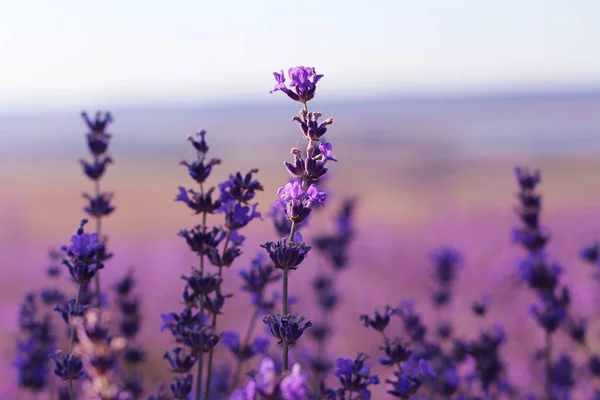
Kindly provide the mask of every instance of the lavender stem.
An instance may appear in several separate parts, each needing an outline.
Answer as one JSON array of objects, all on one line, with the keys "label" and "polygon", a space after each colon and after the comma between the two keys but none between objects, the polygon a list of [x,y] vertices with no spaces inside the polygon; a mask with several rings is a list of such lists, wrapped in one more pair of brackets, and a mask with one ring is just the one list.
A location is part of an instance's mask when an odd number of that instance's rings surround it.
[{"label": "lavender stem", "polygon": [[[208,399],[209,397],[211,383],[210,381],[212,373],[212,364],[214,349],[211,349],[208,356],[207,375],[205,387],[205,392],[204,399]],[[227,234],[223,249],[223,254],[225,254],[229,243],[231,238],[232,230],[229,230]],[[219,292],[222,280],[222,274],[223,266],[218,266],[218,279],[217,292]],[[213,329],[216,329],[217,319],[217,314],[215,313],[212,317],[212,323],[211,325]]]},{"label": "lavender stem", "polygon": [[[258,322],[258,317],[260,312],[260,308],[256,308],[254,312],[250,322],[241,346],[242,349],[247,347],[251,337],[254,331],[257,320]],[[242,360],[238,359],[234,376],[231,386],[232,390],[236,388],[239,381],[240,376],[243,364]]]},{"label": "lavender stem", "polygon": [[546,370],[545,391],[547,399],[551,399],[552,397],[551,389],[552,377],[552,333],[546,330],[545,339],[545,364]]},{"label": "lavender stem", "polygon": [[[79,307],[83,290],[83,285],[79,285],[78,290],[75,306],[75,311],[78,312]],[[71,330],[69,344],[69,352],[72,352],[75,339],[75,331],[74,327],[71,327]],[[74,396],[72,379],[69,378],[68,383],[68,391],[70,400],[75,400],[75,396]]]},{"label": "lavender stem", "polygon": [[[101,300],[100,271],[96,271],[95,276],[95,285],[97,305],[98,308],[101,312]],[[101,236],[101,216],[97,215],[96,218],[96,229],[98,241],[101,243],[103,243]],[[100,195],[100,187],[99,180],[95,180],[95,198],[98,199]],[[97,162],[99,156],[95,156],[95,161]]]},{"label": "lavender stem", "polygon": [[[198,368],[196,382],[196,400],[200,400],[201,396],[202,377],[203,371],[203,354],[201,351],[198,357]],[[204,323],[204,297],[202,295],[199,300],[200,306],[200,326],[202,327]],[[204,254],[201,254],[199,258],[200,258],[200,275],[204,278]],[[204,233],[206,230],[206,223],[207,213],[203,211],[202,223],[202,227]],[[202,183],[200,186],[202,195],[204,193]]]}]

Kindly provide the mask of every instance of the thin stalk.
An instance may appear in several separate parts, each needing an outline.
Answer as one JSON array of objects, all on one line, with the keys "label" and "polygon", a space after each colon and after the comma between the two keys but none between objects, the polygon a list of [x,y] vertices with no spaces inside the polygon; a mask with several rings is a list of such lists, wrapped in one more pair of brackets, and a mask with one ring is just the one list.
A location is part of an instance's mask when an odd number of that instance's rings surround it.
[{"label": "thin stalk", "polygon": [[[283,313],[284,315],[288,314],[289,307],[288,294],[288,269],[284,267],[283,272],[282,288],[283,304]],[[283,347],[283,371],[289,370],[289,350],[288,345],[284,344]],[[290,234],[288,240],[289,243],[293,242],[293,238],[296,230],[296,223],[292,221],[291,225]]]},{"label": "thin stalk", "polygon": [[[71,330],[69,344],[69,353],[72,353],[74,343],[75,339],[75,334],[76,332],[74,327],[71,327]],[[78,292],[76,300],[75,307],[76,313],[78,310],[83,290],[83,285],[79,285]],[[68,379],[68,391],[70,400],[75,400],[73,388],[73,384],[72,379]]]},{"label": "thin stalk", "polygon": [[[208,358],[207,371],[207,376],[205,386],[205,392],[204,399],[209,399],[210,389],[211,383],[210,381],[212,373],[212,365],[214,349],[210,350]],[[217,287],[217,291],[219,291],[221,287],[223,266],[218,266],[218,278],[219,282]],[[224,244],[223,251],[223,256],[227,249],[230,239],[232,232],[233,231],[229,230]],[[217,321],[217,315],[215,312],[212,317],[211,325],[212,329],[216,329]]]},{"label": "thin stalk", "polygon": [[[203,351],[198,356],[198,367],[196,381],[196,400],[200,400],[201,396],[201,392],[203,369]],[[202,327],[204,323],[204,297],[202,295],[199,300],[200,306],[200,326]],[[199,258],[200,260],[200,275],[204,278],[204,254],[201,254]],[[207,213],[203,211],[202,224],[203,234],[206,230],[206,223]],[[203,188],[202,183],[200,186],[202,195],[203,193]]]},{"label": "thin stalk", "polygon": [[[256,308],[251,319],[247,330],[241,345],[241,349],[245,349],[248,345],[253,334],[258,317],[260,312],[259,308]],[[231,388],[234,390],[239,382],[239,380],[243,364],[243,361],[240,359],[238,359]]]},{"label": "thin stalk", "polygon": [[552,333],[547,331],[545,335],[545,367],[546,371],[545,390],[546,396],[548,400],[552,399],[551,389],[552,367]]},{"label": "thin stalk", "polygon": [[[101,307],[100,275],[100,271],[96,271],[95,276],[95,286],[97,306],[101,312],[102,305]],[[103,242],[101,235],[101,217],[97,215],[96,220],[96,229],[97,237],[98,241]],[[95,197],[97,200],[100,195],[100,184],[98,178],[95,182]],[[95,156],[95,162],[99,161],[98,160],[98,156]]]}]

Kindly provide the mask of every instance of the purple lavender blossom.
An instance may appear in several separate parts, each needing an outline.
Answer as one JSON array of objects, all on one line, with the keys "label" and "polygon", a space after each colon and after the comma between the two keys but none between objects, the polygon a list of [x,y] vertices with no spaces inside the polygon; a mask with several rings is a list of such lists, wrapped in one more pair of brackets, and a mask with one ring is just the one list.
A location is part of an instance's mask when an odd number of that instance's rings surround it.
[{"label": "purple lavender blossom", "polygon": [[71,237],[71,243],[68,247],[64,245],[60,248],[71,258],[72,262],[84,262],[89,263],[94,262],[98,253],[103,246],[102,244],[98,242],[98,237],[97,233],[88,234],[84,232],[83,226],[88,222],[85,218],[81,223],[76,234]]},{"label": "purple lavender blossom", "polygon": [[226,203],[232,200],[234,200],[242,204],[248,204],[255,196],[257,191],[263,191],[264,189],[261,183],[257,180],[253,178],[253,174],[258,173],[258,169],[251,169],[246,175],[242,175],[239,171],[235,174],[230,174],[229,178],[219,184],[220,196],[221,203]]},{"label": "purple lavender blossom", "polygon": [[307,159],[302,158],[301,151],[296,148],[291,149],[294,156],[294,163],[285,162],[284,164],[289,173],[294,177],[300,179],[304,179],[316,181],[327,173],[328,169],[326,167],[327,162],[330,161],[337,162],[338,160],[332,156],[332,144],[324,142],[319,144],[319,150],[317,150],[312,146],[307,147]]},{"label": "purple lavender blossom", "polygon": [[235,357],[241,362],[245,362],[258,354],[267,355],[267,351],[269,346],[269,341],[267,338],[259,336],[254,338],[249,344],[243,344],[240,339],[239,333],[237,331],[229,330],[224,332],[221,340],[221,344],[232,352]]},{"label": "purple lavender blossom", "polygon": [[313,325],[310,321],[305,322],[305,317],[301,316],[297,316],[294,314],[269,314],[264,317],[263,321],[270,331],[273,336],[277,339],[279,344],[283,344],[285,346],[289,346],[295,344],[302,335],[306,329]]},{"label": "purple lavender blossom", "polygon": [[86,123],[90,131],[86,136],[90,152],[95,156],[99,156],[105,153],[108,148],[111,135],[106,132],[108,125],[114,121],[112,114],[108,112],[103,113],[98,111],[95,116],[94,120],[91,120],[86,112],[81,113],[82,117]]},{"label": "purple lavender blossom", "polygon": [[216,212],[221,206],[221,201],[217,198],[214,202],[212,199],[212,194],[214,190],[213,186],[204,193],[199,193],[191,189],[187,190],[183,187],[179,187],[179,194],[176,196],[175,201],[179,201],[185,204],[197,214],[203,213],[212,214]]},{"label": "purple lavender blossom", "polygon": [[301,130],[306,139],[310,142],[315,142],[320,140],[323,135],[327,132],[328,126],[333,123],[333,118],[330,117],[321,122],[318,121],[322,114],[318,112],[310,112],[304,109],[300,111],[300,117],[296,116],[292,119],[298,123]]},{"label": "purple lavender blossom", "polygon": [[323,76],[316,74],[315,68],[299,66],[297,67],[293,67],[288,70],[288,76],[291,81],[290,86],[294,91],[286,87],[285,83],[286,79],[282,69],[280,73],[274,72],[273,74],[277,83],[273,90],[270,91],[270,94],[280,90],[293,100],[304,104],[309,101],[314,97],[316,89],[316,85]]},{"label": "purple lavender blossom", "polygon": [[80,164],[82,165],[85,175],[92,180],[95,181],[99,180],[104,174],[107,164],[114,163],[111,157],[108,156],[101,159],[97,159],[91,164],[84,160],[80,160]]},{"label": "purple lavender blossom", "polygon": [[281,278],[281,274],[276,272],[272,263],[267,263],[263,253],[258,253],[256,257],[252,260],[250,268],[239,271],[239,275],[243,279],[244,283],[241,289],[251,294],[260,294],[263,292],[267,285],[279,281]]},{"label": "purple lavender blossom", "polygon": [[289,182],[283,187],[279,189],[277,195],[278,199],[273,202],[273,207],[285,209],[286,218],[291,222],[297,223],[306,219],[310,214],[312,209],[318,206],[324,206],[324,202],[327,196],[326,192],[320,192],[313,183],[305,192],[300,182],[299,181]]},{"label": "purple lavender blossom", "polygon": [[337,391],[340,398],[344,398],[346,392],[357,393],[360,399],[369,400],[371,395],[369,386],[379,384],[379,380],[378,375],[370,375],[370,365],[365,362],[368,356],[360,352],[354,360],[341,358],[337,359],[337,368],[334,372],[342,387]]},{"label": "purple lavender blossom", "polygon": [[303,373],[299,364],[294,364],[290,373],[282,379],[280,385],[282,400],[305,400],[307,395],[307,382],[308,378],[307,375]]},{"label": "purple lavender blossom", "polygon": [[55,364],[54,374],[63,380],[76,380],[80,378],[83,374],[83,365],[82,361],[71,353],[56,353],[51,357]]},{"label": "purple lavender blossom", "polygon": [[301,235],[297,232],[293,241],[289,241],[287,238],[281,239],[276,242],[269,241],[261,245],[268,253],[270,258],[273,263],[274,268],[285,270],[295,270],[303,262],[311,248],[303,243]]},{"label": "purple lavender blossom", "polygon": [[390,306],[386,306],[383,315],[377,310],[374,311],[374,318],[372,318],[367,315],[361,315],[360,319],[364,322],[364,327],[370,327],[378,331],[384,332],[390,321],[390,317],[399,313],[399,309],[395,308],[391,308]]},{"label": "purple lavender blossom", "polygon": [[183,347],[176,347],[170,352],[165,352],[163,358],[169,362],[170,368],[170,372],[179,374],[189,373],[196,363],[197,357],[189,355],[185,355]]},{"label": "purple lavender blossom", "polygon": [[115,209],[110,202],[112,200],[113,194],[111,193],[101,193],[94,197],[84,192],[83,197],[89,201],[89,205],[84,208],[84,209],[90,216],[98,218],[104,217],[110,215]]},{"label": "purple lavender blossom", "polygon": [[252,207],[240,204],[238,201],[232,200],[222,205],[218,211],[225,214],[225,225],[229,231],[234,231],[242,228],[255,218],[262,219],[261,213],[256,210],[258,203],[253,204]]}]

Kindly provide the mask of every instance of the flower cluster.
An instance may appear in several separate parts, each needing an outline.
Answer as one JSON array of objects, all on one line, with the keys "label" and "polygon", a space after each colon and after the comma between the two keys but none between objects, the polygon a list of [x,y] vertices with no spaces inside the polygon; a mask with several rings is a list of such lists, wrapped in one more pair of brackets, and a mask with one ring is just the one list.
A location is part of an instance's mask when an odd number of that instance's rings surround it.
[{"label": "flower cluster", "polygon": [[[181,164],[187,167],[189,175],[199,186],[199,190],[180,188],[175,200],[183,203],[195,213],[202,215],[202,222],[191,229],[181,230],[178,235],[185,239],[187,246],[199,257],[199,268],[193,267],[189,275],[181,276],[186,283],[182,293],[182,297],[185,307],[180,313],[163,314],[164,327],[169,329],[178,345],[171,353],[166,353],[165,357],[171,365],[171,371],[179,375],[169,387],[173,398],[189,398],[194,386],[194,380],[191,369],[197,364],[195,399],[217,396],[215,390],[223,389],[211,387],[218,374],[212,377],[214,347],[221,341],[223,334],[216,333],[217,316],[222,314],[226,299],[232,295],[222,293],[223,268],[232,266],[233,262],[241,255],[241,246],[246,238],[238,232],[253,220],[262,217],[257,210],[257,203],[251,203],[257,192],[263,190],[262,184],[253,177],[259,170],[253,169],[244,175],[238,172],[219,184],[219,197],[213,200],[214,187],[205,188],[205,185],[214,167],[222,162],[218,158],[206,159],[209,148],[206,141],[206,131],[202,130],[194,137],[188,138],[196,152],[196,160],[192,162],[181,161]],[[245,361],[254,355],[256,350],[247,343],[243,345],[235,341],[231,332],[225,335],[223,343],[237,354],[239,360]],[[224,221],[222,226],[209,228],[206,217],[211,214],[223,214]],[[205,261],[217,268],[215,273],[209,273],[205,267]],[[206,377],[203,384],[205,361],[204,354],[207,354]]]}]

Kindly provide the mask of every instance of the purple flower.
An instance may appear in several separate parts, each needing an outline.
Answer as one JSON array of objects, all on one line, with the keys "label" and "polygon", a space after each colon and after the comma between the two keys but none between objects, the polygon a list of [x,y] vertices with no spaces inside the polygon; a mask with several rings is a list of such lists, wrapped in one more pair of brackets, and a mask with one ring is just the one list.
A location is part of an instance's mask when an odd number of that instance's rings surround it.
[{"label": "purple flower", "polygon": [[562,269],[557,263],[551,262],[544,254],[539,255],[531,255],[520,262],[519,271],[521,280],[526,283],[530,288],[547,292],[552,292],[557,285]]},{"label": "purple flower", "polygon": [[282,275],[276,271],[271,263],[267,263],[265,262],[263,253],[259,253],[254,260],[253,259],[249,269],[240,271],[239,274],[245,282],[241,289],[252,294],[261,294],[269,283],[272,283],[280,280]]},{"label": "purple flower", "polygon": [[321,142],[319,146],[320,154],[324,160],[338,162],[336,158],[332,156],[332,146],[330,143],[326,142]]},{"label": "purple flower", "polygon": [[322,136],[327,132],[327,126],[333,124],[333,118],[330,117],[321,122],[317,120],[323,115],[318,112],[310,112],[303,109],[300,112],[300,117],[297,116],[293,117],[293,120],[299,123],[302,132],[306,139],[312,142],[319,141]]},{"label": "purple flower", "polygon": [[184,238],[190,249],[200,255],[204,254],[205,255],[209,254],[214,251],[218,251],[217,248],[226,236],[226,233],[222,229],[214,227],[210,230],[206,231],[199,225],[189,230],[182,230],[177,234]]},{"label": "purple flower", "polygon": [[83,364],[81,360],[77,357],[70,353],[57,353],[52,356],[52,358],[55,364],[54,374],[63,380],[76,380],[83,375]]},{"label": "purple flower", "polygon": [[189,399],[193,386],[193,375],[187,375],[184,377],[176,377],[169,387],[172,395],[176,399]]},{"label": "purple flower", "polygon": [[[296,148],[292,149],[292,153],[294,156],[294,164],[286,162],[284,164],[289,173],[294,177],[300,179],[305,179],[313,181],[317,180],[327,173],[328,169],[326,166],[327,161],[338,161],[331,154],[331,144],[327,143],[321,143],[319,151],[312,144],[307,150],[307,158],[303,160],[300,150]],[[327,145],[324,149],[323,145]]]},{"label": "purple flower", "polygon": [[[306,245],[302,242],[298,243],[293,241],[290,242],[286,237],[285,239],[281,239],[276,242],[269,241],[261,245],[261,247],[265,248],[269,255],[274,265],[274,268],[285,270],[295,270],[305,259],[311,247]],[[295,239],[302,239],[297,237]]]},{"label": "purple flower", "polygon": [[84,160],[80,160],[80,163],[82,166],[86,175],[89,178],[95,181],[100,179],[103,175],[105,171],[106,165],[113,162],[112,158],[108,157],[105,157],[101,160],[96,159],[93,164],[90,164]]},{"label": "purple flower", "polygon": [[401,340],[397,338],[392,341],[386,341],[386,343],[379,348],[385,352],[386,356],[384,357],[377,358],[377,361],[381,364],[385,366],[389,366],[402,363],[408,360],[412,353],[405,344],[400,341]]},{"label": "purple flower", "polygon": [[277,196],[279,198],[273,202],[273,207],[284,208],[286,217],[289,221],[298,223],[304,220],[310,215],[312,208],[321,205],[322,207],[327,196],[326,192],[320,192],[314,184],[309,187],[305,193],[303,189],[302,184],[298,181],[288,182],[284,187],[279,188]]},{"label": "purple flower", "polygon": [[316,68],[299,66],[297,67],[293,67],[288,70],[288,75],[291,81],[290,86],[294,91],[288,89],[285,85],[285,77],[282,69],[280,73],[274,72],[273,74],[277,83],[273,90],[269,91],[272,93],[279,91],[283,92],[294,101],[298,101],[302,103],[306,103],[314,97],[317,82],[324,76],[316,74],[315,69]]},{"label": "purple flower", "polygon": [[193,146],[199,154],[199,158],[203,158],[206,153],[208,152],[209,148],[205,140],[206,130],[202,130],[196,134],[200,139],[201,140],[197,140],[192,136],[191,135],[187,137],[187,140],[191,142]]},{"label": "purple flower", "polygon": [[370,399],[370,391],[368,387],[375,384],[379,384],[379,379],[377,375],[370,375],[370,365],[365,362],[368,356],[360,352],[354,360],[341,358],[337,359],[337,368],[334,372],[334,374],[338,379],[341,385],[340,391],[343,395],[346,391],[353,393],[359,393],[362,399]]},{"label": "purple flower", "polygon": [[212,170],[212,167],[221,163],[221,159],[213,158],[209,162],[205,164],[203,160],[197,160],[190,163],[186,161],[181,161],[180,164],[186,166],[188,169],[189,176],[195,181],[200,184],[203,184],[209,176]]},{"label": "purple flower", "polygon": [[96,217],[103,217],[107,216],[112,213],[115,209],[110,203],[110,202],[114,194],[110,193],[101,193],[94,197],[86,193],[82,196],[89,200],[89,205],[83,209],[91,216]]},{"label": "purple flower", "polygon": [[203,296],[211,293],[216,290],[221,280],[221,279],[216,276],[216,274],[211,274],[201,275],[199,271],[194,268],[189,276],[181,276],[187,283],[187,285],[194,294],[196,296]]},{"label": "purple flower", "polygon": [[242,362],[249,360],[257,354],[261,354],[266,355],[269,344],[269,340],[264,337],[255,337],[250,344],[242,344],[238,332],[229,330],[230,331],[225,331],[221,340],[221,344],[232,352],[236,358]]},{"label": "purple flower", "polygon": [[260,191],[265,190],[259,180],[253,179],[253,174],[257,173],[259,169],[251,169],[244,177],[239,171],[235,175],[231,173],[228,179],[219,184],[221,202],[224,203],[234,200],[238,201],[240,203],[246,204],[255,197],[256,191]]},{"label": "purple flower", "polygon": [[[184,203],[197,214],[202,213],[207,213],[211,214],[217,211],[221,207],[221,203],[218,199],[213,202],[212,199],[212,194],[214,190],[214,187],[212,187],[204,193],[198,193],[193,190],[187,190],[183,187],[179,187],[179,194],[176,196],[175,201],[180,201]],[[187,195],[188,193],[192,196],[191,197]]]},{"label": "purple flower", "polygon": [[224,213],[225,215],[225,225],[229,231],[234,231],[242,228],[255,218],[262,219],[261,213],[256,210],[258,203],[253,204],[252,207],[240,204],[236,201],[232,200],[220,206],[219,212]]},{"label": "purple flower", "polygon": [[391,316],[399,313],[399,309],[395,308],[391,308],[390,306],[386,306],[383,315],[377,310],[374,311],[374,318],[372,318],[367,315],[361,315],[360,319],[363,320],[365,327],[370,327],[378,331],[383,332],[387,327],[390,321]]},{"label": "purple flower", "polygon": [[194,366],[197,360],[197,358],[190,355],[184,355],[184,349],[180,347],[177,347],[172,350],[172,353],[166,352],[163,357],[165,359],[169,362],[170,368],[171,373],[188,373]]},{"label": "purple flower", "polygon": [[71,237],[71,245],[67,246],[62,246],[61,249],[66,252],[73,262],[79,262],[92,263],[104,245],[98,242],[98,237],[97,233],[88,234],[84,232],[83,227],[88,221],[84,218],[81,222],[76,234]]},{"label": "purple flower", "polygon": [[307,396],[307,388],[306,386],[307,378],[306,374],[302,373],[300,365],[296,363],[292,368],[291,373],[283,378],[280,384],[281,394],[283,400],[305,400]]},{"label": "purple flower", "polygon": [[304,322],[306,317],[301,316],[297,316],[294,314],[269,314],[263,318],[263,322],[267,325],[272,335],[278,339],[278,343],[287,346],[295,344],[306,329],[313,325],[311,321]]},{"label": "purple flower", "polygon": [[98,111],[95,116],[95,120],[91,120],[86,112],[82,112],[81,114],[90,131],[86,136],[87,138],[88,146],[92,154],[99,156],[105,153],[108,148],[111,135],[106,132],[106,129],[114,120],[110,112],[103,113]]},{"label": "purple flower", "polygon": [[541,177],[540,170],[536,169],[532,171],[525,167],[516,166],[515,169],[515,174],[517,178],[519,185],[523,191],[530,191],[534,190],[537,185],[541,182]]},{"label": "purple flower", "polygon": [[598,242],[594,242],[594,243],[590,245],[583,248],[580,252],[580,257],[585,261],[589,263],[596,263],[599,261],[600,257],[600,245]]},{"label": "purple flower", "polygon": [[191,349],[191,354],[195,356],[201,353],[211,352],[220,340],[221,335],[216,334],[213,329],[207,326],[201,326],[197,325],[189,329],[185,329],[181,337],[183,343]]},{"label": "purple flower", "polygon": [[86,123],[91,132],[95,134],[104,134],[106,129],[108,125],[114,121],[112,114],[109,112],[102,113],[101,111],[97,111],[95,115],[95,119],[91,120],[85,111],[81,113],[82,117]]}]

